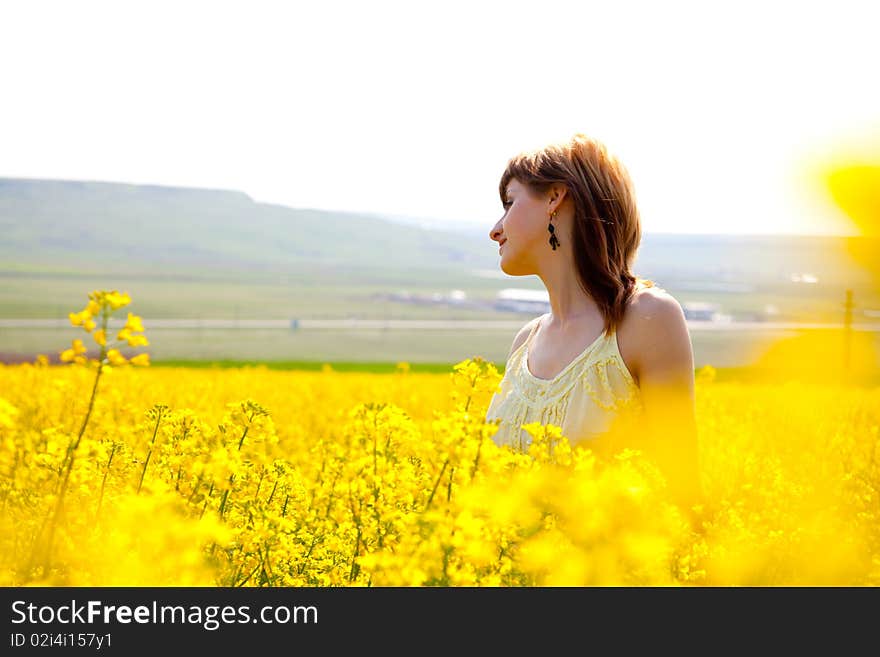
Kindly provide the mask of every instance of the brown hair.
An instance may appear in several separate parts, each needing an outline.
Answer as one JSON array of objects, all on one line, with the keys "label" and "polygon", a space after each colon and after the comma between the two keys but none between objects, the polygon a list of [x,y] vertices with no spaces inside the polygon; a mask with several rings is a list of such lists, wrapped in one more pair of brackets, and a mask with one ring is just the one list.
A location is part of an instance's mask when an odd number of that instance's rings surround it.
[{"label": "brown hair", "polygon": [[499,190],[502,202],[506,201],[506,188],[511,179],[516,179],[535,196],[546,194],[554,183],[563,184],[574,205],[574,218],[572,230],[573,251],[580,287],[597,303],[605,318],[605,334],[609,336],[622,320],[627,303],[640,283],[646,287],[654,287],[653,281],[634,276],[630,270],[641,241],[641,225],[632,182],[628,172],[616,156],[610,154],[604,144],[581,133],[575,133],[570,139],[554,142],[539,149],[523,152],[510,159],[500,181]]}]

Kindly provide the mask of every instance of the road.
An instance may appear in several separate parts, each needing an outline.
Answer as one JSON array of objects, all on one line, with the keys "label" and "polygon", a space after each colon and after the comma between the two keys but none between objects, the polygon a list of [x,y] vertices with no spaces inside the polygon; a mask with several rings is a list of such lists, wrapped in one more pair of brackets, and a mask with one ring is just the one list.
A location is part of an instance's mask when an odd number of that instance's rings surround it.
[{"label": "road", "polygon": [[[449,330],[514,330],[522,327],[526,320],[464,320],[346,319],[143,319],[145,331],[152,329],[283,329],[287,330],[336,329]],[[813,329],[843,329],[843,323],[762,322],[746,321],[716,322],[691,320],[687,322],[689,331],[767,331]],[[70,327],[69,318],[57,319],[0,319],[0,328],[55,328]],[[853,323],[851,329],[861,331],[880,331],[880,322],[870,323]],[[124,319],[110,318],[109,327],[123,327]]]}]

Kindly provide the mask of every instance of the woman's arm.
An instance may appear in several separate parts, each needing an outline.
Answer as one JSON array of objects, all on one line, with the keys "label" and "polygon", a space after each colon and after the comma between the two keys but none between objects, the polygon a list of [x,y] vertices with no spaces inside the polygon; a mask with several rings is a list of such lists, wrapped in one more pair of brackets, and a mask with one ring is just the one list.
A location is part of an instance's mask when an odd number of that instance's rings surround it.
[{"label": "woman's arm", "polygon": [[636,307],[637,356],[635,367],[644,410],[644,429],[642,449],[662,469],[672,496],[687,509],[702,502],[698,450],[698,439],[695,414],[694,365],[692,346],[685,316],[678,301],[663,290],[642,295]]}]

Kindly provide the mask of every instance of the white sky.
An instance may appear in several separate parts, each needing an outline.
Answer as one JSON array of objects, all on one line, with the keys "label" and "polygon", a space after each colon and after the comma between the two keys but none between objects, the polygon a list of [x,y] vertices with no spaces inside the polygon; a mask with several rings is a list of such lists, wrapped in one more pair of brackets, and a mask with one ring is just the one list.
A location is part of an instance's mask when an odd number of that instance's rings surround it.
[{"label": "white sky", "polygon": [[128,182],[241,190],[257,200],[292,206],[398,214],[489,227],[502,215],[496,185],[509,156],[547,139],[582,130],[603,140],[631,169],[646,232],[743,233],[854,233],[851,223],[831,206],[804,174],[805,164],[842,146],[859,149],[880,133],[880,43],[876,2],[621,2],[414,1],[204,2],[184,1],[112,2],[19,0],[0,4],[0,176]]}]

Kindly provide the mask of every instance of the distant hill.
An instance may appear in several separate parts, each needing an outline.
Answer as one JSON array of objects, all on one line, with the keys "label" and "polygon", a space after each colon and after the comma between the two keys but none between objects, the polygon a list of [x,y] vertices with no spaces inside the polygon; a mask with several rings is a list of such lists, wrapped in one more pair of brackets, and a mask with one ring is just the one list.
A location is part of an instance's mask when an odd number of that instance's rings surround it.
[{"label": "distant hill", "polygon": [[[497,249],[487,236],[491,226],[476,227],[400,216],[301,209],[256,202],[243,192],[103,182],[0,178],[0,272],[29,271],[50,272],[130,272],[228,274],[305,270],[320,279],[331,270],[342,270],[346,280],[356,281],[356,271],[365,267],[402,272],[411,277],[434,267],[467,276],[472,272],[488,272],[518,287],[543,288],[537,277],[508,277],[499,270]],[[654,279],[669,289],[748,293],[759,290],[786,295],[826,291],[838,298],[843,287],[870,288],[868,275],[848,258],[847,249],[854,238],[825,236],[688,234],[644,233],[633,271],[638,275]],[[819,286],[793,283],[805,274],[820,281]]]},{"label": "distant hill", "polygon": [[705,290],[724,289],[747,291],[751,288],[772,289],[778,291],[789,289],[793,295],[798,288],[793,282],[815,277],[822,288],[870,287],[870,274],[855,263],[849,256],[849,250],[854,242],[865,238],[837,236],[788,235],[656,234],[644,234],[635,269],[640,273],[655,275],[663,281],[682,290],[700,287]]},{"label": "distant hill", "polygon": [[300,209],[255,202],[243,192],[101,182],[0,178],[0,259],[3,269],[26,265],[43,265],[46,269],[72,267],[123,269],[142,266],[193,269],[263,268],[314,263],[331,266],[466,267],[487,266],[495,252],[487,238],[483,243],[465,240],[460,233],[433,230],[384,219],[380,215]]}]

